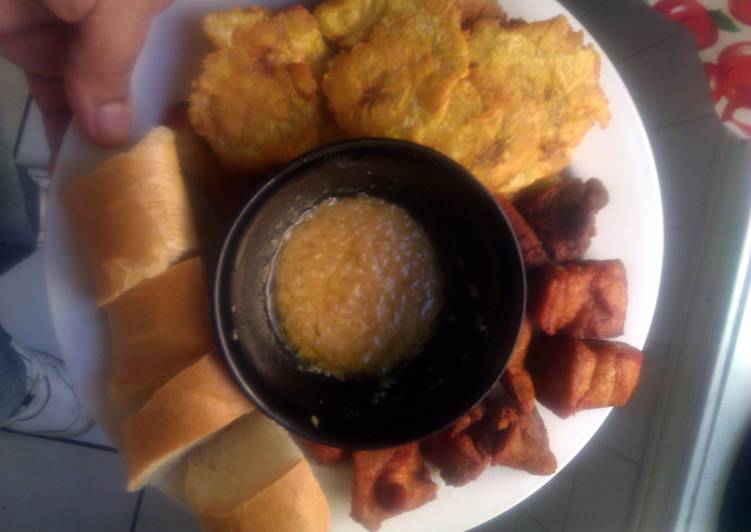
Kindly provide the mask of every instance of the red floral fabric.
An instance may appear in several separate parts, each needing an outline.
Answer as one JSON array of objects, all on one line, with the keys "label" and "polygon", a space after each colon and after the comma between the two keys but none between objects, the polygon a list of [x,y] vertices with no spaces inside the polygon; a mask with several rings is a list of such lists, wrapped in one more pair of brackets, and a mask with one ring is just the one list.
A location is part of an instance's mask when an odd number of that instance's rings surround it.
[{"label": "red floral fabric", "polygon": [[730,129],[742,137],[751,138],[751,0],[649,0],[655,9],[668,18],[684,26],[693,36],[699,51],[709,83],[711,95],[719,116]]}]

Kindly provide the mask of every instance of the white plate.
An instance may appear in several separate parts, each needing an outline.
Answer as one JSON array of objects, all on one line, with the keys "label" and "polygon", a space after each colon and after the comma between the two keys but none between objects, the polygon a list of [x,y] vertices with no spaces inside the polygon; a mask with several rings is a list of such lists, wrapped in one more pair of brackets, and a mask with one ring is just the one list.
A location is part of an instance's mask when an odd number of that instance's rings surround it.
[{"label": "white plate", "polygon": [[[601,83],[610,104],[613,119],[605,130],[594,128],[578,148],[570,168],[574,176],[601,178],[610,193],[610,204],[597,216],[598,233],[587,256],[600,259],[619,258],[625,263],[629,284],[629,304],[623,340],[640,347],[644,344],[653,315],[659,284],[663,244],[661,201],[656,171],[646,133],[632,100],[611,62],[595,43],[602,56]],[[88,145],[75,126],[68,132],[60,154],[49,207],[46,273],[53,321],[60,345],[82,399],[100,425],[111,434],[116,421],[103,396],[103,375],[108,365],[107,338],[101,313],[92,305],[86,271],[71,240],[58,194],[71,178],[92,170],[108,154]],[[134,121],[133,140],[141,137],[158,122],[168,104],[186,97],[205,50],[198,20],[205,12],[237,4],[237,0],[181,0],[154,20],[133,80]],[[496,467],[488,469],[479,479],[461,488],[441,487],[436,501],[385,522],[381,531],[454,531],[473,527],[513,507],[551,479],[506,468]],[[552,450],[562,469],[587,443],[607,417],[609,409],[585,411],[563,421],[542,407],[541,413],[548,430]],[[348,466],[314,468],[331,504],[334,531],[364,530],[349,517],[351,475]],[[521,17],[531,21],[566,13],[575,27],[582,27],[554,0],[506,0],[501,3],[512,17]],[[270,1],[270,7],[281,7],[285,2]]]}]

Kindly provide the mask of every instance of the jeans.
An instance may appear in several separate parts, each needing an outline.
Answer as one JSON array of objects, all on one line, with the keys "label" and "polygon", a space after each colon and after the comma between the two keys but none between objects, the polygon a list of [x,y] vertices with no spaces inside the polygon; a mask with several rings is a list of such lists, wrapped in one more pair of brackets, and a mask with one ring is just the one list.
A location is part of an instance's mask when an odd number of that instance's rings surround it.
[{"label": "jeans", "polygon": [[0,329],[0,427],[4,425],[7,420],[11,418],[22,405],[26,395],[26,368],[22,361],[20,356],[10,344],[10,338],[4,330]]},{"label": "jeans", "polygon": [[24,170],[16,166],[11,147],[6,139],[0,137],[0,275],[31,254],[36,246],[39,215],[39,199],[37,186],[28,176]]},{"label": "jeans", "polygon": [[[35,250],[38,227],[38,191],[35,184],[24,171],[16,166],[11,148],[7,140],[0,136],[0,275],[30,255]],[[26,396],[26,368],[20,356],[10,344],[10,336],[0,327],[0,427],[21,407]]]}]

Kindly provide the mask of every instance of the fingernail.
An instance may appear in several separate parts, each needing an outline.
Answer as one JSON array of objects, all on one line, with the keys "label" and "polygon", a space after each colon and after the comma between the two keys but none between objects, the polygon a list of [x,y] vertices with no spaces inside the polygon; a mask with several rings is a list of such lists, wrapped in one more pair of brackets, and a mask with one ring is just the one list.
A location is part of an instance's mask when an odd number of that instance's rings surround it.
[{"label": "fingernail", "polygon": [[95,118],[96,135],[99,141],[104,144],[113,145],[119,144],[127,140],[130,128],[130,107],[123,102],[112,102],[99,106],[96,111]]}]

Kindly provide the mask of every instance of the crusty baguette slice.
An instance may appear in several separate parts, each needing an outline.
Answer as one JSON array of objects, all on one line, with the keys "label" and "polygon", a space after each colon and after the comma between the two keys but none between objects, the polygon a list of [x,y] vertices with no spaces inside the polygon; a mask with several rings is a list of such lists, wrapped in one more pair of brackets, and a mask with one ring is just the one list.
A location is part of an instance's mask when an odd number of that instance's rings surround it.
[{"label": "crusty baguette slice", "polygon": [[197,515],[202,528],[206,532],[327,532],[330,528],[330,510],[326,499],[306,460],[302,458],[294,467],[277,480],[231,512],[221,515]]},{"label": "crusty baguette slice", "polygon": [[154,278],[144,281],[121,295],[114,301],[105,307],[111,335],[112,365],[106,391],[111,402],[120,409],[127,410],[141,405],[158,388],[183,369],[196,361],[211,349],[214,342],[207,285],[202,259],[197,257],[176,264]]},{"label": "crusty baguette slice", "polygon": [[191,452],[187,459],[187,469],[185,485],[186,496],[192,509],[198,514],[221,514],[229,512],[249,500],[293,468],[304,457],[286,430],[259,412],[255,411],[239,419],[203,445]]},{"label": "crusty baguette slice", "polygon": [[64,193],[63,199],[75,231],[81,241],[94,273],[97,305],[104,305],[141,281],[159,275],[172,263],[197,249],[197,239],[185,185],[179,167],[173,132],[164,126],[154,129],[140,142],[127,153],[120,154],[108,160],[92,173],[77,180]]},{"label": "crusty baguette slice", "polygon": [[125,420],[121,432],[121,450],[126,462],[128,477],[128,490],[137,491],[172,466],[187,452],[204,441],[217,431],[253,409],[250,403],[232,379],[223,363],[215,353],[210,353],[181,372],[156,391],[142,409]]}]

